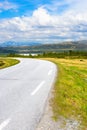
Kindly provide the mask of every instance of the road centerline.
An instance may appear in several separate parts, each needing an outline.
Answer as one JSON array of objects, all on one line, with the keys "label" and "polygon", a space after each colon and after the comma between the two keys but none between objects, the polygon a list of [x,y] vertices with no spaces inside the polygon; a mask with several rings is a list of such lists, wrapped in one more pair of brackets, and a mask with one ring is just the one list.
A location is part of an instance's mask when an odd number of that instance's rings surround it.
[{"label": "road centerline", "polygon": [[43,85],[45,82],[46,81],[42,81],[37,87],[31,94],[32,96],[36,94]]},{"label": "road centerline", "polygon": [[3,121],[0,125],[0,130],[4,130],[2,129],[5,128],[9,123],[11,119],[9,117],[7,120]]},{"label": "road centerline", "polygon": [[[25,58],[21,58],[20,61],[21,61],[19,65],[10,67],[5,69],[0,70],[0,93],[0,106],[1,104],[0,113],[0,130],[25,130],[26,128],[29,129],[35,130],[38,124],[38,123],[42,116],[44,111],[43,112],[47,99],[48,99],[48,95],[50,91],[53,84],[53,82],[55,79],[55,74],[56,69],[55,68],[55,64],[54,67],[52,62],[42,60]],[[6,116],[8,115],[12,115],[12,117]],[[50,75],[47,74],[49,73]],[[52,73],[51,71],[52,69]]]}]

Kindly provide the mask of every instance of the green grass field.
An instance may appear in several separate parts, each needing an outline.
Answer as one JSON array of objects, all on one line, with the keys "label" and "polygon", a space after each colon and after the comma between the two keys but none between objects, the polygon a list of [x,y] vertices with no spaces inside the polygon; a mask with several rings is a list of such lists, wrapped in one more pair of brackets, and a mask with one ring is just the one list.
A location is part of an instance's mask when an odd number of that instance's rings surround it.
[{"label": "green grass field", "polygon": [[57,120],[60,116],[62,116],[68,119],[69,118],[71,117],[81,122],[82,130],[87,130],[86,127],[87,129],[87,60],[85,59],[82,60],[78,59],[62,59],[52,58],[48,58],[45,60],[49,60],[53,62],[57,65],[58,69],[58,74],[54,88],[53,95],[53,97],[51,101],[51,105],[53,110],[53,119]]},{"label": "green grass field", "polygon": [[8,67],[16,64],[19,63],[19,60],[8,58],[6,58],[0,57],[0,69]]}]

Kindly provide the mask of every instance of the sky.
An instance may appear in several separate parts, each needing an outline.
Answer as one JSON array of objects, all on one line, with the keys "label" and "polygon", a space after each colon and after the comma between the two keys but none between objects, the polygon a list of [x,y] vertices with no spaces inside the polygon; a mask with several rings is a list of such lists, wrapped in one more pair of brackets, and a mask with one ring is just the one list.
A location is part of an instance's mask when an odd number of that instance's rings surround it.
[{"label": "sky", "polygon": [[56,43],[62,41],[72,41],[83,40],[87,40],[87,0],[0,0],[0,43],[9,41],[22,42],[28,42],[47,43]]}]

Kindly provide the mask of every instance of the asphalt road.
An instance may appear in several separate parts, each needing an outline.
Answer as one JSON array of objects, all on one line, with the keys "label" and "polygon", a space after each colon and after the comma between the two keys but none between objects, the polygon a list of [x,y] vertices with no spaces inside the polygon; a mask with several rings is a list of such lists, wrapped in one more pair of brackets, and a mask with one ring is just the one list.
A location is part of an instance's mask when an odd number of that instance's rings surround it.
[{"label": "asphalt road", "polygon": [[20,59],[21,61],[20,63],[14,66],[0,70],[0,130],[35,130],[41,117],[43,113],[44,109],[47,99],[49,93],[54,81],[56,72],[56,67],[53,63],[46,61],[31,59]]}]

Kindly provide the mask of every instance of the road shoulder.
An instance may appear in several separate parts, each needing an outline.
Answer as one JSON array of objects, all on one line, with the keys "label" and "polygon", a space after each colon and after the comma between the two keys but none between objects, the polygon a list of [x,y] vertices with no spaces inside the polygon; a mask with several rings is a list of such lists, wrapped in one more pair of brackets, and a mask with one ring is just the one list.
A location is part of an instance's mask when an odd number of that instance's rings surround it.
[{"label": "road shoulder", "polygon": [[36,130],[80,130],[78,121],[77,121],[73,119],[66,119],[63,117],[59,117],[58,121],[53,120],[52,116],[53,116],[52,108],[50,104],[50,102],[53,97],[53,89],[50,94],[47,102],[46,107],[44,111],[44,113],[40,121],[38,126],[37,126]]}]

